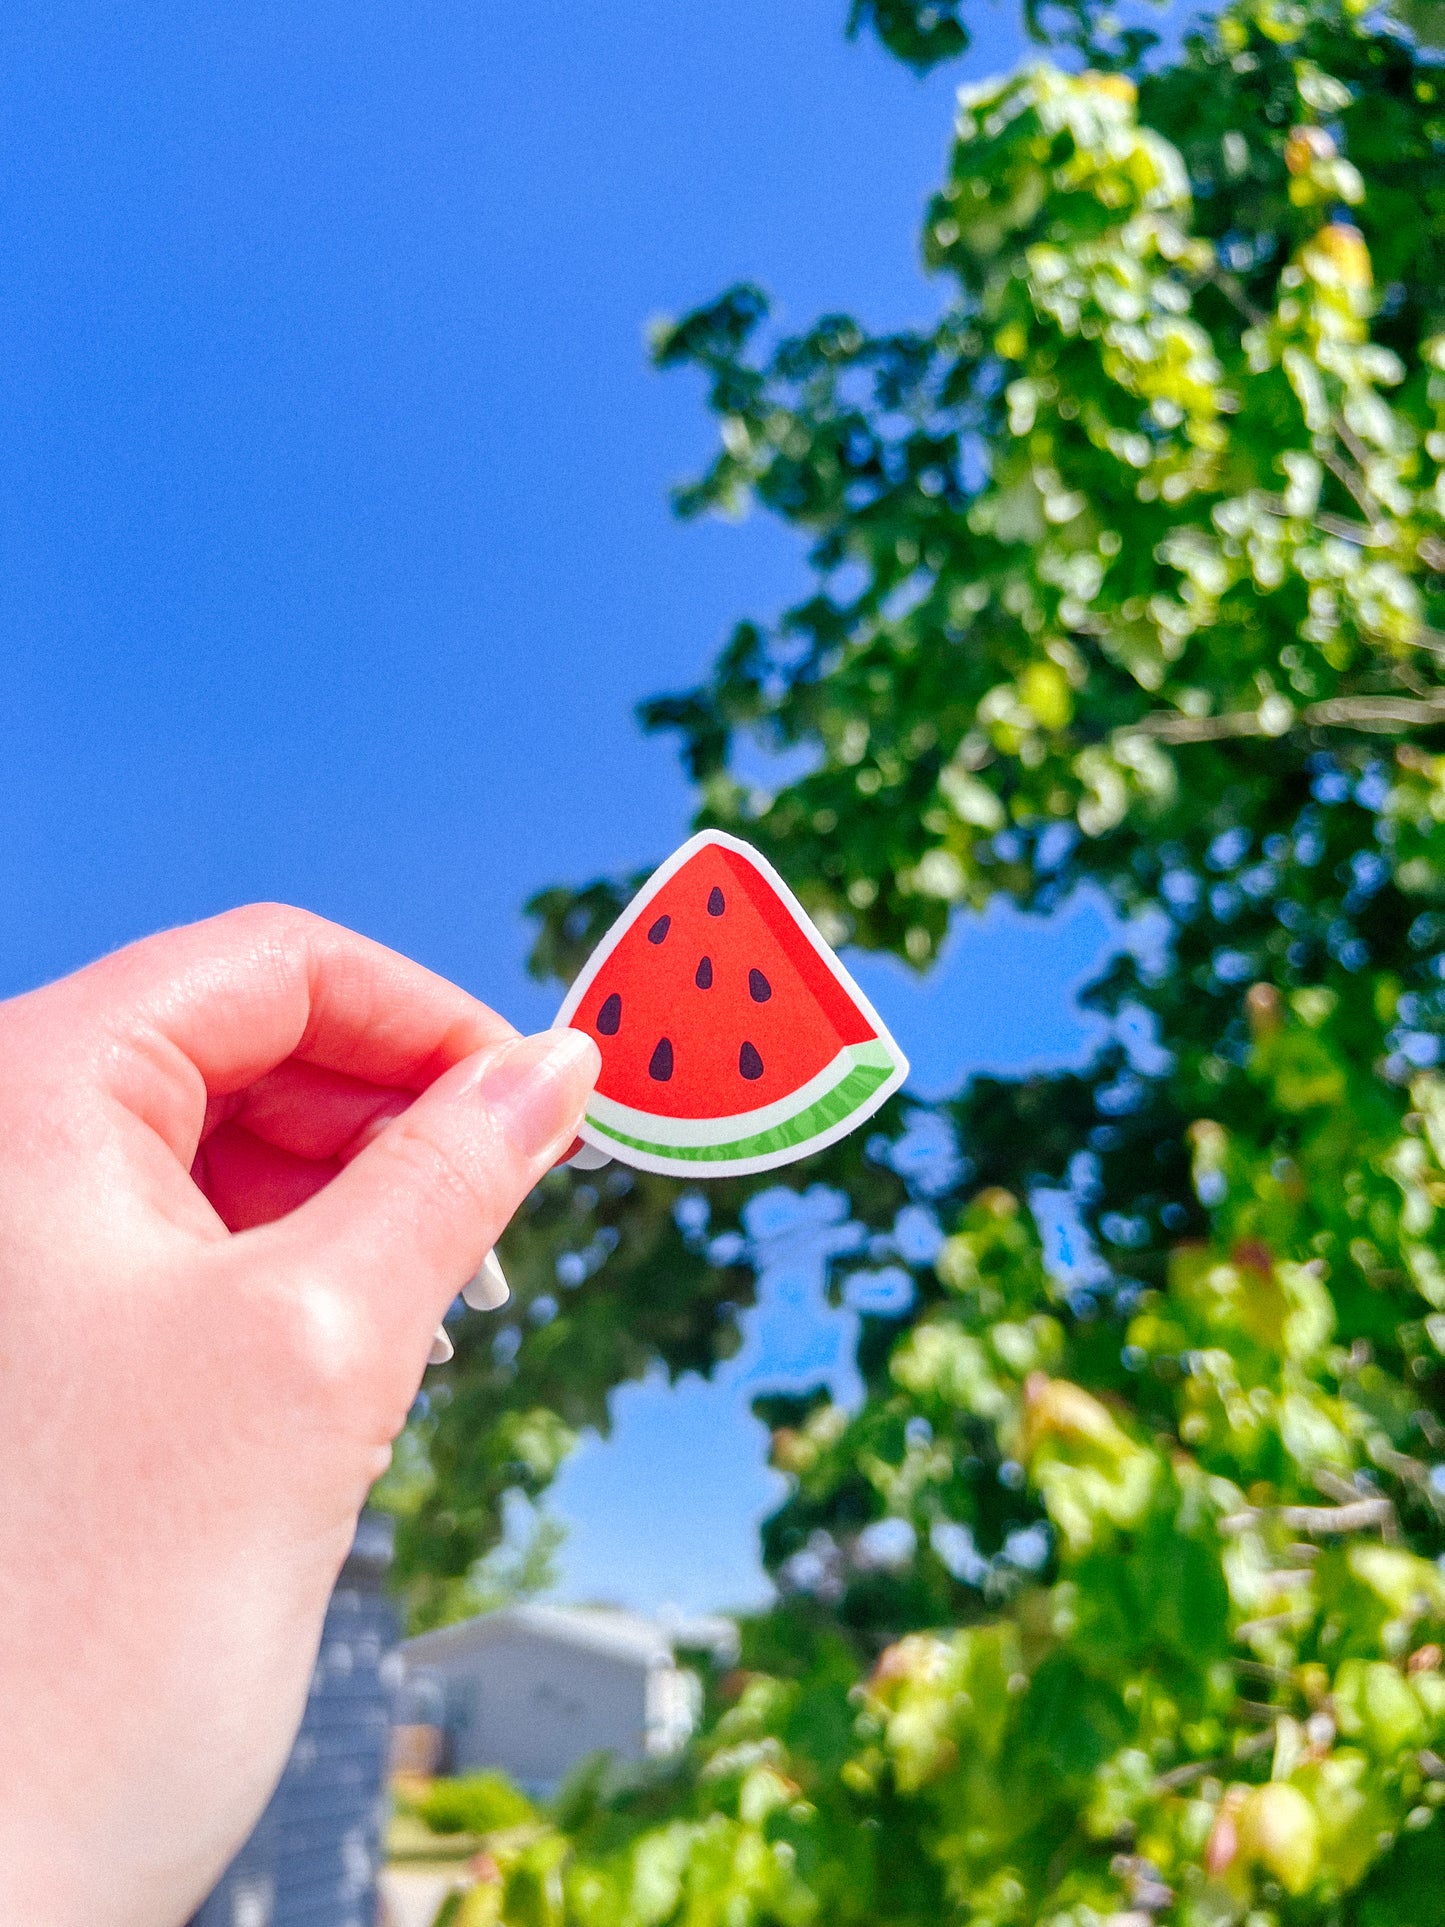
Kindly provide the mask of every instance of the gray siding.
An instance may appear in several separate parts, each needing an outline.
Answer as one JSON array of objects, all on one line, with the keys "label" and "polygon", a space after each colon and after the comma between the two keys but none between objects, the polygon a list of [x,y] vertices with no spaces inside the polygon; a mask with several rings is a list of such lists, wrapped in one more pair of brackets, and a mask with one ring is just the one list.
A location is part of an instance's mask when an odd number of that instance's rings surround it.
[{"label": "gray siding", "polygon": [[303,1721],[284,1774],[257,1827],[193,1922],[191,1927],[373,1927],[390,1719],[389,1669],[384,1664],[398,1639],[395,1617],[381,1587],[390,1555],[389,1522],[365,1518],[328,1608],[320,1650]]}]

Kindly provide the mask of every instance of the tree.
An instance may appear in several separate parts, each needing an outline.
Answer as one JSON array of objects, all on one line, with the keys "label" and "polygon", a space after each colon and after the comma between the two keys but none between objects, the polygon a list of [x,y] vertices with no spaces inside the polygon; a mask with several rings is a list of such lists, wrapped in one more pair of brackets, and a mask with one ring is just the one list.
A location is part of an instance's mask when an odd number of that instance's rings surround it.
[{"label": "tree", "polygon": [[[1121,954],[1088,995],[1099,1010],[1147,1018],[1148,1050],[1113,1040],[1086,1072],[1013,1084],[984,1078],[932,1113],[904,1103],[799,1176],[846,1191],[856,1223],[913,1270],[913,1307],[862,1325],[863,1406],[840,1412],[821,1393],[764,1405],[792,1494],[764,1532],[780,1603],[745,1628],[744,1671],[715,1683],[703,1734],[676,1769],[631,1785],[583,1784],[507,1873],[506,1919],[606,1927],[833,1922],[1217,1927],[1437,1921],[1445,1869],[1445,1531],[1445,1079],[1437,1068],[1445,1019],[1445,332],[1445,76],[1400,27],[1331,0],[1244,0],[1161,64],[1081,10],[1067,29],[1097,65],[1073,75],[1046,64],[963,93],[947,178],[927,211],[922,246],[947,296],[931,328],[880,337],[841,315],[777,341],[761,293],[743,286],[657,334],[657,362],[704,375],[722,446],[682,512],[761,504],[809,540],[817,587],[773,627],[742,623],[704,686],[645,706],[648,726],[678,731],[706,821],[741,831],[778,864],[830,937],[930,964],[955,912],[999,895],[1045,912],[1085,880],[1167,932],[1153,961]],[[747,1287],[744,1185],[694,1194],[621,1174],[548,1180],[508,1247],[535,1329],[488,1356],[459,1351],[452,1402],[419,1432],[408,1568],[456,1585],[504,1480],[537,1488],[567,1423],[596,1416],[608,1384],[655,1353],[676,1370],[725,1350]],[[565,976],[628,892],[626,882],[541,896],[538,966]],[[860,0],[853,18],[919,66],[961,44],[958,8]],[[1069,1187],[1097,1261],[1091,1273],[1051,1274],[1031,1205],[1041,1186]],[[731,773],[737,738],[814,751],[811,773],[764,794]],[[490,1432],[478,1415],[503,1391],[512,1403]],[[592,1281],[564,1301],[550,1275]]]}]

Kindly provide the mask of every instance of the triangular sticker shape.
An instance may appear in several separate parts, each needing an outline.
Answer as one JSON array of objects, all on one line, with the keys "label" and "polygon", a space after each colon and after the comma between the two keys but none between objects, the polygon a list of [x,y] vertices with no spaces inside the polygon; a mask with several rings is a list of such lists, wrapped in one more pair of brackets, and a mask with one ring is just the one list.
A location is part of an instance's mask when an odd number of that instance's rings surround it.
[{"label": "triangular sticker shape", "polygon": [[557,1020],[592,1035],[602,1051],[602,1069],[579,1132],[586,1145],[641,1170],[695,1178],[747,1175],[786,1165],[844,1137],[870,1117],[907,1076],[908,1063],[873,1008],[776,871],[754,848],[721,831],[696,834],[656,871],[603,938],[563,1001]]}]

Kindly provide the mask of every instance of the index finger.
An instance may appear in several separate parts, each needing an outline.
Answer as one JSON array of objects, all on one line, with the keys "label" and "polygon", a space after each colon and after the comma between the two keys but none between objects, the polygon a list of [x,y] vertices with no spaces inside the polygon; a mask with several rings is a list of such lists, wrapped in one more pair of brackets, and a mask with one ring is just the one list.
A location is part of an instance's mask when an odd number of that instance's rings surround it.
[{"label": "index finger", "polygon": [[243,1089],[291,1057],[379,1085],[419,1091],[464,1057],[515,1035],[512,1026],[465,991],[386,947],[305,911],[278,905],[255,905],[148,938],[93,964],[40,996],[61,993],[78,1005],[73,1021],[105,1036],[123,1100],[145,1113],[152,1110],[155,1082],[188,1084],[187,1102]]}]

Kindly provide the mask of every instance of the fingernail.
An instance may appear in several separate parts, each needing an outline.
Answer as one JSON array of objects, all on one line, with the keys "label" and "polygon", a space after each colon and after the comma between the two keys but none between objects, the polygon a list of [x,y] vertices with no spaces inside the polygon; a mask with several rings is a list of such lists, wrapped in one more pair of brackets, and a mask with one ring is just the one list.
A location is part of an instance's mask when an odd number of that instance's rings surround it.
[{"label": "fingernail", "polygon": [[582,1032],[565,1028],[540,1033],[506,1046],[488,1061],[476,1088],[512,1146],[525,1158],[537,1158],[571,1137],[601,1062],[595,1041]]},{"label": "fingernail", "polygon": [[438,1326],[428,1357],[428,1364],[436,1365],[448,1362],[454,1355],[455,1348],[444,1326]]},{"label": "fingernail", "polygon": [[465,1303],[474,1310],[487,1311],[498,1309],[510,1297],[510,1287],[494,1251],[488,1253],[474,1277],[463,1287],[462,1296]]},{"label": "fingernail", "polygon": [[567,1160],[568,1167],[583,1172],[601,1169],[612,1161],[610,1155],[584,1142],[573,1156]]}]

